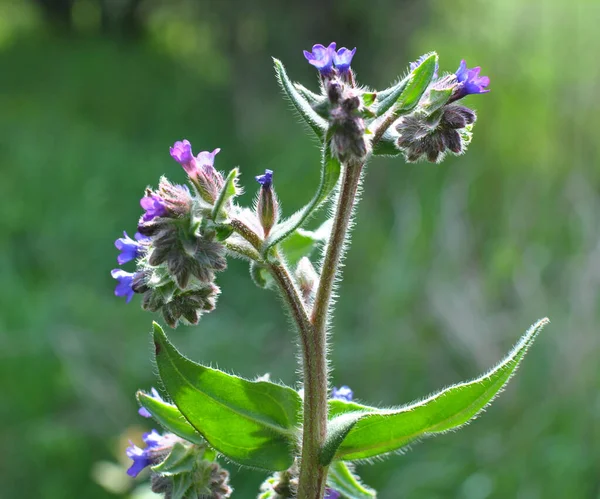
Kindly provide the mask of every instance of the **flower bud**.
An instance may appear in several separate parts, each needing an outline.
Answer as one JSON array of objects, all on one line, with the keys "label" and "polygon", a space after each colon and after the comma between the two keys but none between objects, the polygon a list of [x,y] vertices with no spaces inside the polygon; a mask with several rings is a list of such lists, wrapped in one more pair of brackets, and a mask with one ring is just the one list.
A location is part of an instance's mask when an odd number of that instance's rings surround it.
[{"label": "flower bud", "polygon": [[279,204],[273,189],[272,182],[273,172],[267,169],[264,174],[255,177],[258,183],[261,185],[256,208],[257,215],[259,219],[264,233],[264,237],[268,237],[269,234],[273,226],[277,223],[279,216]]},{"label": "flower bud", "polygon": [[298,263],[296,269],[296,278],[304,299],[308,303],[312,303],[319,283],[319,277],[311,262],[308,257],[302,257]]}]

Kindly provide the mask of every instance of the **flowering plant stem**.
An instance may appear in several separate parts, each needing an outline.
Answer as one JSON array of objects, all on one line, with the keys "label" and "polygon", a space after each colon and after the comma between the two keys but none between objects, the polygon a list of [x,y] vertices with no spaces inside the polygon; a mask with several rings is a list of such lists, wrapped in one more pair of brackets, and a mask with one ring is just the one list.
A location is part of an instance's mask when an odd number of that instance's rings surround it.
[{"label": "flowering plant stem", "polygon": [[298,327],[301,338],[303,369],[304,393],[303,433],[301,463],[297,499],[321,499],[324,493],[327,475],[327,467],[320,464],[320,453],[326,437],[327,427],[328,373],[326,336],[334,283],[337,277],[341,259],[347,236],[362,170],[363,163],[347,163],[345,167],[331,234],[323,262],[320,281],[309,323],[298,309],[299,295],[288,276],[282,272],[283,267],[272,266],[271,270],[286,298]]}]

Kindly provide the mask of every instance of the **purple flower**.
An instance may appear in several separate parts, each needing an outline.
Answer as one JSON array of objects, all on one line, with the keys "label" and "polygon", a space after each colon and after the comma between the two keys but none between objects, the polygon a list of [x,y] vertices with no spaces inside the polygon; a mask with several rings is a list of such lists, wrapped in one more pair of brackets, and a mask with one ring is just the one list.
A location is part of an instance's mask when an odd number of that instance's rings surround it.
[{"label": "purple flower", "polygon": [[215,156],[220,152],[220,148],[217,148],[211,152],[205,151],[199,153],[196,158],[196,162],[206,171],[211,172],[214,168],[214,164]]},{"label": "purple flower", "polygon": [[325,490],[325,494],[324,499],[339,499],[341,496],[341,494],[335,490],[330,488],[328,488]]},{"label": "purple flower", "polygon": [[342,46],[338,51],[333,53],[333,58],[335,66],[339,71],[343,73],[349,70],[351,63],[353,57],[356,51],[356,48],[350,50]]},{"label": "purple flower", "polygon": [[145,467],[155,464],[155,449],[159,448],[163,446],[168,436],[163,437],[155,430],[152,431],[143,435],[143,440],[146,445],[146,449],[142,449],[130,442],[131,446],[127,448],[126,453],[129,458],[133,460],[131,467],[127,470],[127,474],[132,477],[136,477]]},{"label": "purple flower", "polygon": [[166,205],[163,199],[159,195],[155,194],[151,194],[150,196],[146,196],[141,199],[140,203],[141,207],[147,212],[143,216],[143,221],[147,222],[157,217],[164,217],[167,213]]},{"label": "purple flower", "polygon": [[197,176],[200,172],[198,171],[200,167],[206,172],[212,173],[214,169],[214,158],[220,151],[219,147],[211,152],[205,151],[198,154],[197,157],[194,157],[191,145],[187,139],[182,141],[177,141],[170,149],[171,157],[177,161],[191,177]]},{"label": "purple flower", "polygon": [[[151,397],[160,402],[164,402],[164,401],[158,392],[153,386],[151,389]],[[142,407],[138,410],[138,414],[143,417],[148,418],[152,417],[151,413],[144,407]]]},{"label": "purple flower", "polygon": [[338,389],[334,387],[332,391],[332,398],[334,399],[348,401],[348,402],[352,401],[353,397],[353,392],[349,387],[344,385]]},{"label": "purple flower", "polygon": [[170,154],[172,158],[176,161],[181,164],[188,174],[192,173],[195,168],[195,159],[192,153],[191,145],[189,141],[184,139],[183,141],[176,141],[170,149]]},{"label": "purple flower", "polygon": [[465,60],[462,60],[459,67],[455,73],[459,84],[452,97],[453,101],[467,96],[465,95],[486,93],[490,91],[490,90],[486,88],[490,82],[489,76],[479,76],[481,68],[477,67],[469,69]]},{"label": "purple flower", "polygon": [[144,252],[145,248],[144,243],[151,238],[142,235],[138,232],[135,233],[135,241],[129,237],[125,231],[123,231],[124,237],[120,238],[115,241],[115,247],[122,252],[117,257],[118,264],[122,265],[137,258]]},{"label": "purple flower", "polygon": [[269,189],[272,185],[273,170],[266,169],[264,174],[255,177],[256,181],[263,187]]},{"label": "purple flower", "polygon": [[312,47],[312,52],[303,51],[305,57],[310,64],[317,68],[322,75],[327,75],[331,74],[333,67],[333,61],[335,54],[336,43],[332,42],[327,48],[320,44],[317,44]]},{"label": "purple flower", "polygon": [[111,272],[111,276],[118,281],[118,283],[115,289],[115,295],[121,297],[126,297],[126,301],[128,304],[131,300],[134,294],[132,287],[135,274],[133,273],[127,272],[121,269],[113,269]]}]

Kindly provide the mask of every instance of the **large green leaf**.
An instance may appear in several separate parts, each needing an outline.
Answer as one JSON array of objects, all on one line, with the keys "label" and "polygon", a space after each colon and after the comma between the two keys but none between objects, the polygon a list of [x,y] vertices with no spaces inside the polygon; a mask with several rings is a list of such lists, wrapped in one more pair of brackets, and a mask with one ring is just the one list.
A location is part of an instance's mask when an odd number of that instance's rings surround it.
[{"label": "large green leaf", "polygon": [[520,362],[540,331],[548,323],[548,319],[542,319],[532,326],[503,361],[490,371],[477,379],[452,386],[424,400],[396,409],[381,409],[335,400],[330,401],[330,420],[327,440],[322,451],[321,461],[325,466],[334,459],[347,460],[355,460],[366,459],[398,450],[416,440],[458,428],[473,418],[490,403],[506,384],[517,368]]},{"label": "large green leaf", "polygon": [[160,377],[167,391],[179,410],[187,420],[208,442],[216,450],[238,464],[274,471],[286,470],[294,463],[293,452],[300,423],[302,401],[296,391],[290,388],[265,381],[250,381],[193,362],[182,356],[168,340],[161,327],[154,322],[155,357]]},{"label": "large green leaf", "polygon": [[340,493],[344,499],[371,499],[376,498],[376,492],[368,487],[362,484],[359,480],[348,467],[348,464],[342,461],[336,461],[330,465],[327,481],[328,486],[334,489]]},{"label": "large green leaf", "polygon": [[285,94],[289,99],[300,116],[310,127],[319,139],[323,139],[328,126],[327,121],[320,116],[312,107],[308,101],[297,89],[289,78],[283,65],[279,60],[274,58],[275,71],[279,83]]},{"label": "large green leaf", "polygon": [[397,101],[396,112],[404,114],[410,111],[416,107],[420,99],[427,89],[435,73],[438,62],[438,55],[434,52],[427,57],[411,72],[409,81]]},{"label": "large green leaf", "polygon": [[146,409],[157,422],[166,429],[184,439],[196,444],[205,444],[205,440],[183,416],[177,407],[162,400],[153,397],[139,390],[136,395],[140,405]]},{"label": "large green leaf", "polygon": [[338,159],[331,154],[331,149],[329,145],[329,140],[326,140],[326,144],[323,149],[322,167],[320,184],[317,192],[310,202],[292,216],[275,226],[269,237],[265,242],[263,248],[263,253],[265,253],[272,247],[290,236],[307,221],[310,217],[330,196],[334,191],[339,179],[341,171],[341,165]]}]

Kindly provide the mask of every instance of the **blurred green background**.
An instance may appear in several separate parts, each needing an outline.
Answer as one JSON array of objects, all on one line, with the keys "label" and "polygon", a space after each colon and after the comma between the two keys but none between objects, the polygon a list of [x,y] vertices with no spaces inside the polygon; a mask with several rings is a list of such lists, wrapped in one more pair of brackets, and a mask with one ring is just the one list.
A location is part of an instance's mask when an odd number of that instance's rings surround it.
[{"label": "blurred green background", "polygon": [[[552,319],[508,389],[483,416],[464,430],[415,445],[407,453],[358,469],[367,483],[379,489],[381,498],[547,499],[600,497],[600,337],[595,326],[600,314],[600,176],[599,123],[600,66],[598,62],[600,4],[595,0],[466,1],[424,0],[261,2],[182,0],[0,0],[0,496],[8,498],[104,498],[129,496],[135,485],[124,474],[126,439],[150,427],[136,413],[135,390],[157,384],[149,356],[150,314],[115,297],[109,271],[117,265],[113,242],[124,230],[134,233],[143,189],[164,174],[183,183],[184,171],[169,158],[168,147],[176,140],[187,137],[198,151],[222,147],[216,166],[224,170],[240,164],[247,193],[241,200],[250,204],[256,188],[252,177],[267,168],[276,170],[276,187],[288,215],[310,198],[318,180],[319,152],[282,98],[272,74],[271,55],[282,59],[294,79],[316,87],[316,77],[300,51],[317,42],[359,47],[353,65],[363,83],[383,89],[423,52],[438,50],[443,70],[454,71],[463,57],[491,77],[492,93],[466,99],[480,114],[469,154],[437,164],[406,165],[399,159],[376,159],[369,168],[333,326],[333,383],[350,385],[360,401],[385,405],[404,403],[484,371],[496,363],[531,323],[547,314]],[[179,328],[170,337],[190,357],[250,377],[267,372],[289,384],[294,384],[295,341],[276,295],[254,288],[244,262],[233,261],[219,280],[223,293],[217,309],[194,328]],[[264,475],[230,466],[236,498],[253,498]]]}]

